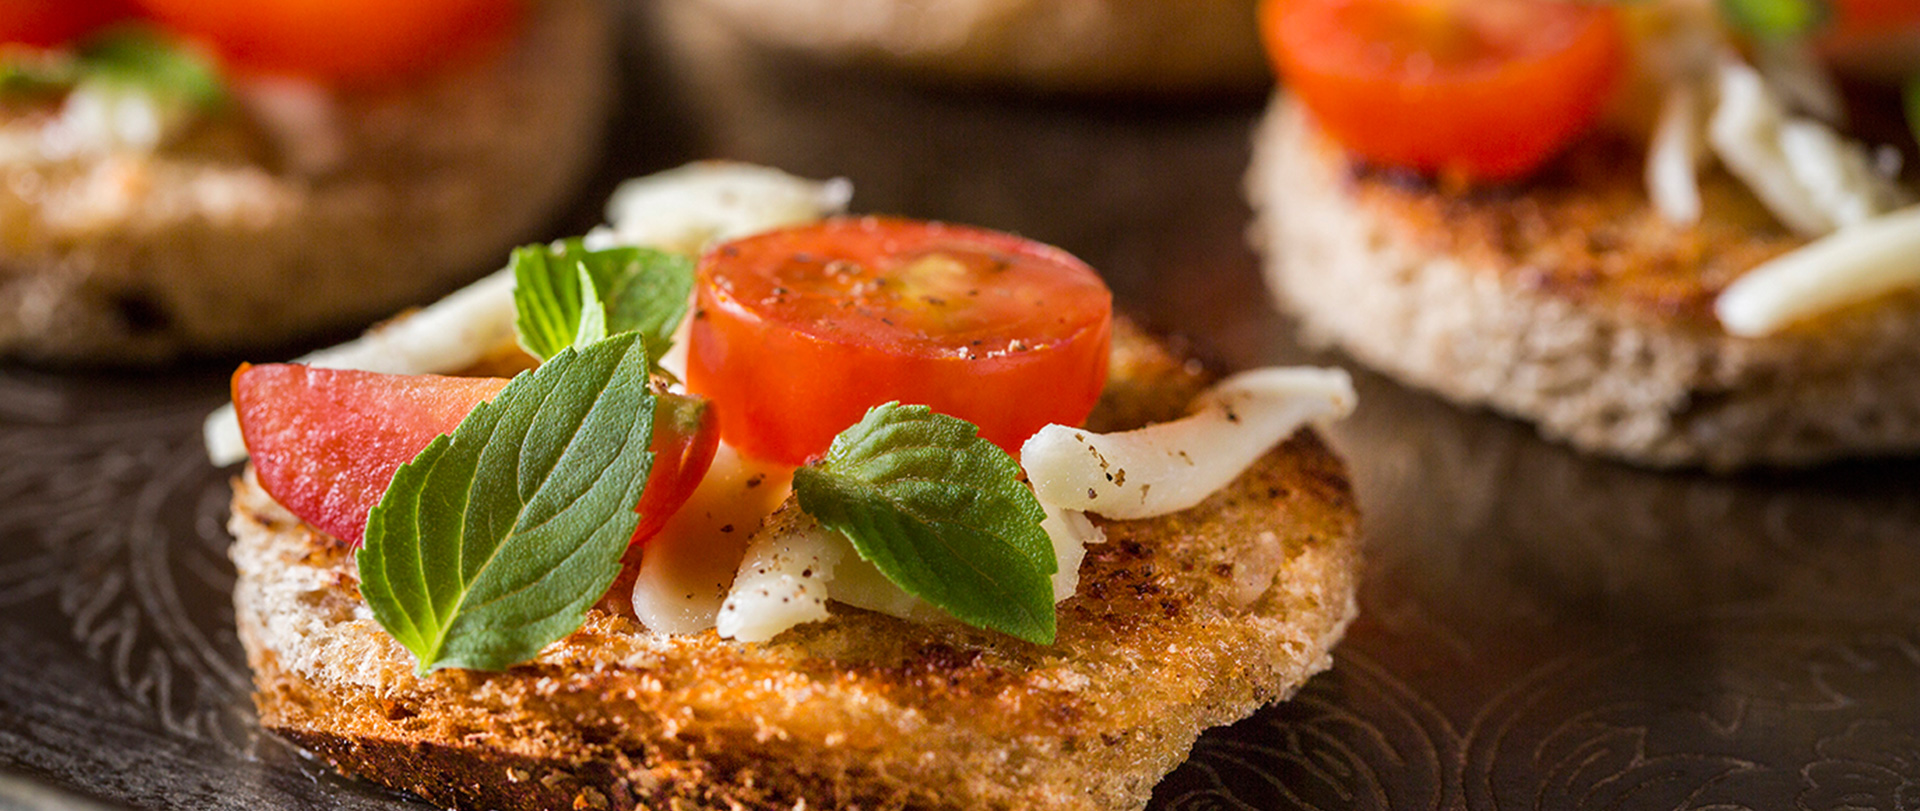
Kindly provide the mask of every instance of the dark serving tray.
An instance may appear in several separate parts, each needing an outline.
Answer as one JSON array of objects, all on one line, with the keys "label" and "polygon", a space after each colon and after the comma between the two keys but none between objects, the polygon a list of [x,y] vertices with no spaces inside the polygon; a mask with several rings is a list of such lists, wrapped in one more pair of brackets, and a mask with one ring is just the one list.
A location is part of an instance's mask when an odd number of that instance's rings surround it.
[{"label": "dark serving tray", "polygon": [[[1920,809],[1920,466],[1910,459],[1730,478],[1648,472],[1581,457],[1535,438],[1528,427],[1448,405],[1361,372],[1361,410],[1332,433],[1360,489],[1368,551],[1360,615],[1334,661],[1293,700],[1206,736],[1156,793],[1154,808]],[[403,809],[418,802],[333,775],[254,727],[243,658],[233,635],[225,517],[230,475],[203,460],[199,420],[223,399],[229,364],[205,364],[151,374],[66,373],[0,366],[0,808]],[[855,180],[857,209],[982,223],[1063,245],[1104,270],[1124,310],[1227,369],[1274,362],[1344,362],[1300,350],[1287,321],[1271,311],[1244,233],[1249,214],[1239,192],[1259,98],[1180,103],[1046,99],[941,90],[746,49],[663,3],[630,31],[627,95],[599,181],[554,233],[574,233],[598,220],[598,206],[617,179],[700,157],[729,157]]]}]

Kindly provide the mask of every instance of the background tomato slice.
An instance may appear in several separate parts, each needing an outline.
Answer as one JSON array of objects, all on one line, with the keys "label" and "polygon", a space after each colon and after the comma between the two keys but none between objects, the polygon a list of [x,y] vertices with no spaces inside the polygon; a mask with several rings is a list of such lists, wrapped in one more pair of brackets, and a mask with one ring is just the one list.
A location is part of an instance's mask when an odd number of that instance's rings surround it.
[{"label": "background tomato slice", "polygon": [[[509,381],[504,378],[467,378],[426,375],[394,375],[287,364],[243,366],[232,379],[233,398],[255,471],[263,488],[296,516],[354,547],[362,544],[368,513],[383,495],[395,472],[439,435],[451,433],[477,403],[492,399]],[[663,394],[656,396],[656,419],[651,449],[656,456],[636,511],[643,516],[631,543],[644,543],[685,500],[708,470],[719,436],[709,410],[695,398]]]},{"label": "background tomato slice", "polygon": [[135,0],[148,14],[176,33],[203,40],[235,66],[261,72],[291,74],[332,81],[365,84],[412,76],[472,56],[505,39],[525,16],[525,0],[186,0]]},{"label": "background tomato slice", "polygon": [[1358,156],[1380,164],[1478,180],[1511,180],[1539,167],[1584,131],[1600,112],[1610,90],[1624,70],[1624,32],[1617,11],[1603,4],[1538,0],[1264,0],[1260,11],[1263,37],[1285,83],[1329,134]]},{"label": "background tomato slice", "polygon": [[837,433],[859,420],[868,408],[890,401],[921,404],[979,425],[981,435],[1013,453],[1032,432],[1049,423],[1077,424],[1086,418],[1105,382],[1111,331],[1111,294],[1093,270],[1063,251],[1008,234],[961,226],[873,217],[838,219],[749,237],[711,249],[700,262],[689,348],[688,387],[714,400],[723,439],[748,456],[795,465],[824,451]]},{"label": "background tomato slice", "polygon": [[0,44],[22,44],[40,47],[51,47],[64,44],[128,14],[130,8],[121,0],[4,0],[0,5]]}]

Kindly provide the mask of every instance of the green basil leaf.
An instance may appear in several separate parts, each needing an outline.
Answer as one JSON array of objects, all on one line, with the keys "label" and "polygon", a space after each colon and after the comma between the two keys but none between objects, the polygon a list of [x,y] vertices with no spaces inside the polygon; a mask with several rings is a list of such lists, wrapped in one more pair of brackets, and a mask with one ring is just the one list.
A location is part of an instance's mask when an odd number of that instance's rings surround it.
[{"label": "green basil leaf", "polygon": [[578,264],[576,268],[580,299],[580,317],[572,344],[574,348],[583,348],[604,339],[609,335],[606,313],[595,285],[584,264]]},{"label": "green basil leaf", "polygon": [[87,78],[96,78],[129,85],[205,108],[215,107],[225,102],[226,94],[220,75],[211,63],[177,41],[148,28],[136,26],[123,26],[110,29],[81,43],[76,54],[81,73]]},{"label": "green basil leaf", "polygon": [[397,473],[379,504],[370,512],[365,543],[357,555],[362,594],[379,624],[416,655],[421,673],[445,667],[497,670],[531,658],[543,647],[575,630],[620,571],[620,559],[639,520],[634,510],[650,472],[654,398],[649,390],[646,353],[637,336],[624,334],[579,350],[565,349],[537,369],[515,377],[492,402],[477,406],[450,436],[439,437]]},{"label": "green basil leaf", "polygon": [[1722,15],[1736,28],[1755,38],[1769,40],[1779,40],[1805,36],[1815,32],[1827,24],[1833,17],[1832,8],[1826,0],[1718,0]]},{"label": "green basil leaf", "polygon": [[0,54],[0,93],[41,95],[66,92],[87,81],[97,81],[134,88],[161,98],[203,108],[214,108],[226,102],[227,95],[223,81],[212,63],[181,43],[153,29],[137,25],[121,25],[92,36],[79,43],[72,51],[43,53],[27,51]]},{"label": "green basil leaf", "polygon": [[[691,260],[679,255],[633,247],[590,251],[576,238],[549,245],[526,246],[513,252],[512,264],[516,281],[517,328],[523,348],[543,359],[572,344],[579,334],[580,320],[596,306],[604,316],[607,334],[639,331],[652,358],[664,354],[687,309],[694,277]],[[585,306],[586,293],[579,269],[584,270],[598,304]]]},{"label": "green basil leaf", "polygon": [[1042,528],[1044,513],[1011,456],[978,435],[974,424],[920,407],[891,403],[871,409],[860,422],[837,436],[823,459],[795,472],[794,485],[802,509],[849,539],[858,553],[897,586],[967,623],[1046,645],[1055,639],[1055,617],[1050,577],[1058,567],[1051,543]]},{"label": "green basil leaf", "polygon": [[0,95],[31,95],[36,96],[62,93],[72,88],[79,80],[79,72],[76,63],[72,59],[32,57],[8,54],[0,57]]}]

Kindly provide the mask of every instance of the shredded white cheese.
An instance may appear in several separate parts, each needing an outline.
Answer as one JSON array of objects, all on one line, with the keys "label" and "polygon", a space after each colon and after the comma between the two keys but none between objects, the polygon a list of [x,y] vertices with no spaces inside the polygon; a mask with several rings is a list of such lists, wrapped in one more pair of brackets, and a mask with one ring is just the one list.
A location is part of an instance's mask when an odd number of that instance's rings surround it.
[{"label": "shredded white cheese", "polygon": [[845,209],[852,196],[852,184],[843,177],[821,182],[803,180],[771,168],[742,163],[712,161],[691,164],[622,183],[611,196],[606,212],[610,226],[596,229],[585,237],[588,247],[597,248],[621,244],[645,245],[692,254],[709,244],[783,226],[808,222]]},{"label": "shredded white cheese", "polygon": [[1683,226],[1698,223],[1702,215],[1701,193],[1698,182],[1699,160],[1704,145],[1699,135],[1702,122],[1700,92],[1689,84],[1677,84],[1669,89],[1651,140],[1646,167],[1646,177],[1650,198],[1656,209],[1666,220]]},{"label": "shredded white cheese", "polygon": [[1804,113],[1832,126],[1843,126],[1846,122],[1845,104],[1837,83],[1821,63],[1807,40],[1800,38],[1764,40],[1754,44],[1758,68],[1768,84],[1791,109]]},{"label": "shredded white cheese", "polygon": [[1719,104],[1710,121],[1708,135],[1717,155],[1730,171],[1742,180],[1784,225],[1803,236],[1816,236],[1832,231],[1835,222],[1809,200],[1779,142],[1779,132],[1786,119],[1783,109],[1755,69],[1731,58],[1723,63],[1719,72]]},{"label": "shredded white cheese", "polygon": [[1356,400],[1349,375],[1340,369],[1274,368],[1245,372],[1226,379],[1197,400],[1195,412],[1179,420],[1115,434],[1101,434],[1060,425],[1045,426],[1023,445],[1020,459],[1042,504],[1123,519],[1152,517],[1192,507],[1236,477],[1264,453],[1306,423],[1340,418],[1350,413]]},{"label": "shredded white cheese", "polygon": [[1715,312],[1728,333],[1751,338],[1768,334],[1796,321],[1899,289],[1920,286],[1920,206],[1914,206],[1838,232],[1753,269],[1734,282],[1716,299]]},{"label": "shredded white cheese", "polygon": [[694,633],[714,627],[723,602],[735,580],[736,571],[750,541],[766,517],[784,501],[791,488],[792,467],[747,459],[724,443],[717,449],[712,465],[692,495],[655,537],[648,541],[632,593],[632,603],[638,620],[651,631],[664,634]]},{"label": "shredded white cheese", "polygon": [[[870,563],[861,558],[845,535],[825,528],[794,508],[775,515],[752,539],[713,626],[721,637],[763,642],[796,625],[828,618],[828,600],[924,624],[954,621],[942,611],[902,590]],[[1075,594],[1086,544],[1105,542],[1104,533],[1081,513],[1046,507],[1048,516],[1042,525],[1053,545],[1057,568],[1053,580],[1053,600],[1057,603]]]},{"label": "shredded white cheese", "polygon": [[1815,237],[1879,216],[1902,204],[1904,196],[1893,182],[1875,172],[1866,147],[1842,137],[1818,120],[1789,116],[1782,102],[1753,68],[1731,57],[1723,61],[1718,72],[1719,103],[1708,125],[1708,139],[1726,168],[1742,180],[1782,223],[1802,236]]},{"label": "shredded white cheese", "polygon": [[[625,182],[609,207],[615,229],[595,229],[600,248],[630,243],[690,253],[713,241],[819,218],[843,210],[852,193],[846,180],[819,182],[802,179],[769,168],[708,161]],[[469,366],[514,339],[511,271],[502,269],[426,307],[376,327],[360,338],[297,358],[295,362],[330,368],[347,368],[395,374],[450,373]],[[218,467],[243,461],[247,454],[231,404],[211,413],[202,429],[210,460]]]},{"label": "shredded white cheese", "polygon": [[[1074,595],[1086,545],[1105,541],[1103,532],[1086,517],[1089,510],[1113,518],[1144,518],[1191,507],[1234,479],[1262,455],[1307,422],[1336,419],[1350,413],[1356,400],[1348,374],[1338,369],[1273,369],[1248,371],[1225,380],[1195,400],[1193,413],[1183,419],[1122,433],[1103,435],[1057,425],[1044,428],[1022,447],[1022,461],[1047,516],[1042,525],[1053,544],[1058,568],[1053,580],[1055,603]],[[798,624],[827,619],[829,600],[919,622],[951,621],[944,613],[899,589],[859,556],[846,538],[791,508],[775,514],[751,542],[715,624],[721,637],[763,642]],[[1259,581],[1261,572],[1249,568],[1248,582]]]}]

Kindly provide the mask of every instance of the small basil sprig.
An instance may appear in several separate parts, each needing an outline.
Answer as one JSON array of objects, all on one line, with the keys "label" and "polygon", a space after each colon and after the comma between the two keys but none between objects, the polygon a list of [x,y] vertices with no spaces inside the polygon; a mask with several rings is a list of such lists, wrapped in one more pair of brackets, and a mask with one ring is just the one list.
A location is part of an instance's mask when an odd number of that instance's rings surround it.
[{"label": "small basil sprig", "polygon": [[144,26],[118,26],[84,40],[69,52],[47,55],[21,54],[0,58],[0,93],[41,93],[64,92],[85,82],[98,81],[137,89],[158,96],[210,110],[226,102],[227,93],[218,71],[209,61],[177,41]]},{"label": "small basil sprig", "polygon": [[670,346],[672,335],[686,313],[694,278],[691,259],[635,246],[590,251],[576,238],[549,245],[532,245],[515,250],[510,263],[515,277],[516,330],[523,348],[540,359],[549,358],[568,346],[581,347],[610,335],[631,331],[639,332],[651,357],[658,358]]},{"label": "small basil sprig", "polygon": [[647,351],[637,335],[628,332],[581,349],[564,349],[538,368],[515,377],[492,402],[478,405],[450,436],[440,436],[397,473],[367,522],[365,545],[357,554],[361,592],[379,624],[417,656],[419,673],[446,667],[498,670],[533,657],[541,648],[573,631],[620,572],[620,560],[639,519],[634,510],[651,470],[654,398],[649,389]]},{"label": "small basil sprig", "polygon": [[845,535],[859,554],[896,585],[966,623],[1048,645],[1056,634],[1051,578],[1058,566],[1050,540],[1040,525],[1046,516],[1031,490],[1020,481],[1020,467],[1006,452],[979,436],[973,424],[920,407],[891,403],[871,409],[860,422],[838,435],[822,460],[795,472],[794,485],[801,508],[827,527]]},{"label": "small basil sprig", "polygon": [[1827,0],[1718,0],[1722,16],[1737,29],[1757,39],[1781,40],[1807,36],[1827,25],[1833,18],[1834,12]]}]

